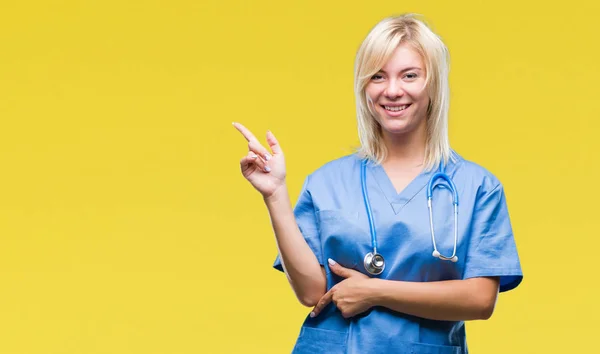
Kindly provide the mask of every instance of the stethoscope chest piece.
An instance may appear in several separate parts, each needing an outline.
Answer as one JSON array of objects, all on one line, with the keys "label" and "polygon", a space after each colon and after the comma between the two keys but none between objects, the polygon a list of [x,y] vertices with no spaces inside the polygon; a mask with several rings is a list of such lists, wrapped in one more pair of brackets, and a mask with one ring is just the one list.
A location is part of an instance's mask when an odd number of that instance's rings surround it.
[{"label": "stethoscope chest piece", "polygon": [[385,262],[383,256],[377,253],[370,252],[365,255],[364,261],[364,267],[368,273],[374,275],[378,275],[382,273],[385,268]]}]

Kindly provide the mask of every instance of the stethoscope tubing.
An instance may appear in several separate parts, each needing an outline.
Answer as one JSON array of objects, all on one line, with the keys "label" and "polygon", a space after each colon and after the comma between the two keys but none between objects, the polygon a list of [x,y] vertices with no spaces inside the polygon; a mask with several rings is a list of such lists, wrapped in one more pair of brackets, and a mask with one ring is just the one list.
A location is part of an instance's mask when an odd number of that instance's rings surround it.
[{"label": "stethoscope tubing", "polygon": [[[434,250],[431,256],[447,261],[457,262],[458,258],[456,255],[458,236],[458,195],[456,187],[451,178],[446,174],[443,162],[440,162],[439,172],[434,174],[429,180],[426,193],[427,197],[427,204],[429,211],[430,231]],[[454,243],[452,256],[448,257],[443,255],[438,251],[435,237],[435,233],[433,223],[432,200],[434,184],[437,179],[442,179],[447,182],[449,188],[452,194],[452,199],[454,219]],[[364,204],[368,218],[373,252],[366,255],[364,262],[365,268],[370,274],[377,275],[381,274],[385,266],[382,256],[377,253],[377,238],[376,231],[366,185],[366,166],[369,159],[364,159],[361,166],[361,184]],[[379,256],[381,266],[377,266],[372,263],[376,256]]]},{"label": "stethoscope tubing", "polygon": [[366,168],[367,160],[364,160],[361,169],[361,174],[362,192],[363,196],[364,204],[366,208],[366,212],[368,217],[369,225],[370,229],[371,241],[373,249],[373,253],[376,254],[377,252],[377,242],[376,231],[374,223],[371,209],[368,194],[366,183]]}]

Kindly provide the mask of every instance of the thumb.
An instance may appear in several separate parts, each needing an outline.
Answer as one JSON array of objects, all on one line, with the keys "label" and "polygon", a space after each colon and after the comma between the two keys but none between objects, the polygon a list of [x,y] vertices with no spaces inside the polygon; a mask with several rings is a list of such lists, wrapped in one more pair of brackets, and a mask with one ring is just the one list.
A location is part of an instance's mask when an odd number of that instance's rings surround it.
[{"label": "thumb", "polygon": [[281,154],[282,152],[281,148],[277,140],[271,131],[267,131],[266,137],[267,139],[267,141],[274,155],[275,154]]},{"label": "thumb", "polygon": [[329,267],[333,273],[344,278],[348,278],[352,276],[356,273],[356,271],[344,267],[339,264],[332,259],[330,257],[328,260]]}]

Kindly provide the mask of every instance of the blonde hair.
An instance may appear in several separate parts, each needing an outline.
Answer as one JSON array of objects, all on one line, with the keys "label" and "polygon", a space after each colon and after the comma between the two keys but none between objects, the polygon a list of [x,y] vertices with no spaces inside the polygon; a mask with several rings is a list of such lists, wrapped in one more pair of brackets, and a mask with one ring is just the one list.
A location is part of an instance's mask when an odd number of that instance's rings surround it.
[{"label": "blonde hair", "polygon": [[373,75],[379,71],[390,58],[399,45],[405,43],[410,45],[422,56],[426,70],[425,87],[428,91],[430,100],[427,112],[427,132],[424,164],[427,171],[435,167],[442,161],[446,164],[450,158],[454,159],[450,148],[448,136],[449,84],[448,80],[449,66],[449,57],[447,48],[440,38],[422,21],[417,19],[415,14],[404,14],[399,16],[387,18],[378,23],[369,33],[358,50],[355,63],[354,87],[356,99],[358,128],[358,132],[361,146],[358,150],[359,155],[364,158],[368,158],[378,163],[382,163],[388,155],[385,145],[381,143],[382,136],[381,127],[375,118],[376,114],[370,103],[365,90]]}]

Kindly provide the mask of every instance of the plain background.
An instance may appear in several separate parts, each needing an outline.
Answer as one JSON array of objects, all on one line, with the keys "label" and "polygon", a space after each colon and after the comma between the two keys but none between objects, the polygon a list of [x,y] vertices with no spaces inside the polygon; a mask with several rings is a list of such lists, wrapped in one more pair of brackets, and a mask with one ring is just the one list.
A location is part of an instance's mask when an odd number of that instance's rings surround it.
[{"label": "plain background", "polygon": [[297,302],[283,275],[271,268],[277,251],[263,200],[240,175],[238,160],[246,154],[246,143],[230,122],[241,121],[263,140],[267,128],[276,133],[286,154],[290,194],[295,202],[304,177],[329,160],[348,154],[358,144],[352,83],[354,55],[365,35],[381,18],[406,12],[420,13],[448,45],[451,55],[450,137],[454,150],[487,168],[503,182],[525,277],[519,289],[501,295],[492,319],[466,324],[471,353],[585,353],[595,348],[599,329],[598,238],[599,119],[598,90],[600,53],[597,36],[600,7],[596,1],[575,0],[555,5],[547,1],[250,1],[90,1],[2,1],[0,14],[0,354],[146,353],[289,353],[308,310]]}]

